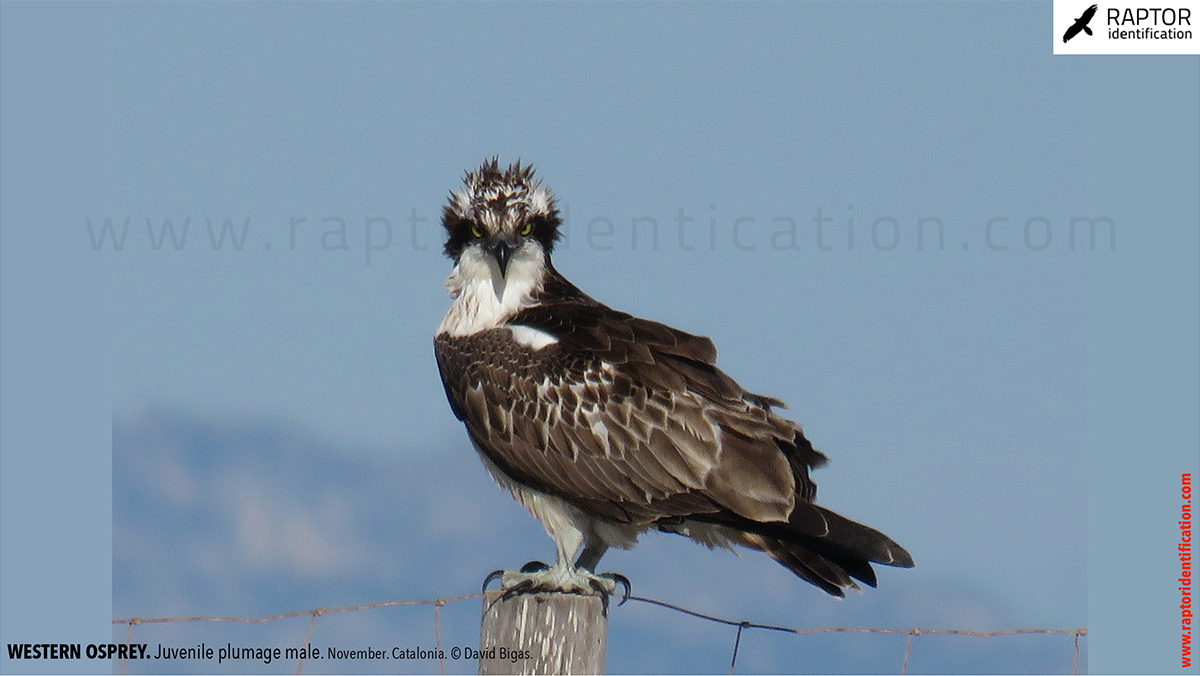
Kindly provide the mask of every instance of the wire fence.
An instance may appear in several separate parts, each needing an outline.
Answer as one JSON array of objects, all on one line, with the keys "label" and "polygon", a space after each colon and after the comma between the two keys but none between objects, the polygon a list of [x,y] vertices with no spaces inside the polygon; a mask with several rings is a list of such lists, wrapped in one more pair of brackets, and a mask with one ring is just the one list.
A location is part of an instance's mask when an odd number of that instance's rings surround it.
[{"label": "wire fence", "polygon": [[[1086,628],[1067,629],[1025,628],[985,632],[960,629],[925,629],[921,628],[899,629],[859,627],[824,627],[803,629],[720,617],[652,598],[631,595],[625,600],[656,606],[698,619],[735,628],[730,656],[728,674],[734,674],[743,633],[749,629],[793,634],[799,636],[819,634],[848,633],[907,635],[899,674],[907,674],[909,660],[915,638],[924,635],[951,635],[982,638],[992,638],[1017,635],[1073,635],[1073,657],[1070,674],[1077,674],[1080,662],[1081,638],[1089,635]],[[113,620],[113,625],[128,625],[123,645],[128,647],[131,643],[135,626],[149,624],[182,623],[229,623],[258,624],[307,616],[310,617],[303,645],[309,644],[318,616],[356,612],[389,607],[410,606],[428,606],[432,608],[434,637],[438,655],[443,652],[441,633],[441,608],[449,604],[484,598],[483,592],[465,595],[428,600],[407,600],[328,608],[319,608],[254,618],[206,616],[141,618],[137,617]],[[306,658],[300,657],[297,664],[296,674],[302,674]],[[438,658],[440,673],[445,675],[446,667],[444,658]],[[127,659],[121,659],[121,675],[127,671]]]}]

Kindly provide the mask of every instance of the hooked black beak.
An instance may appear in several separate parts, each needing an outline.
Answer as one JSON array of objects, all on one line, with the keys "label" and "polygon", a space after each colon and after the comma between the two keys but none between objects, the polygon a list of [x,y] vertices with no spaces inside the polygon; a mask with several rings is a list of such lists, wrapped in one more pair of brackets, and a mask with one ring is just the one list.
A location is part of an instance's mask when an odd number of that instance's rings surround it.
[{"label": "hooked black beak", "polygon": [[502,278],[506,277],[507,267],[511,257],[514,247],[508,242],[503,239],[498,239],[490,244],[487,249],[497,262]]}]

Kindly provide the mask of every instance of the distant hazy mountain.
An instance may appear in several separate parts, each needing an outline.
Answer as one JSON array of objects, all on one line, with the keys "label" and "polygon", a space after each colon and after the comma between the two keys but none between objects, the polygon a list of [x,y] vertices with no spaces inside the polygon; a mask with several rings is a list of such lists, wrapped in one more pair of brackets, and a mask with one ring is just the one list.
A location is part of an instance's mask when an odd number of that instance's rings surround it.
[{"label": "distant hazy mountain", "polygon": [[[393,600],[441,598],[473,593],[490,570],[553,557],[553,547],[538,524],[488,479],[463,434],[449,438],[437,449],[347,449],[282,423],[198,419],[162,410],[114,424],[114,617],[201,616],[254,616]],[[732,618],[791,626],[951,627],[984,630],[1023,626],[1001,603],[962,581],[928,588],[889,570],[881,572],[881,588],[839,602],[799,582],[765,556],[709,552],[676,536],[649,534],[636,551],[611,553],[600,568],[621,571],[633,581],[634,592]],[[611,611],[608,662],[609,672],[726,672],[736,630],[643,604],[631,603]],[[747,630],[738,656],[738,672],[899,672],[906,637],[851,634],[801,636]],[[1048,673],[1069,671],[1072,654],[1070,635],[984,639],[925,636],[914,640],[909,672]],[[418,605],[320,616],[313,627],[312,645],[348,650],[434,647],[433,609]],[[309,617],[253,625],[203,622],[135,626],[132,641],[165,647],[285,647],[302,645]],[[294,673],[295,661],[151,661],[129,664],[129,672]],[[480,604],[472,599],[441,608],[441,636],[444,647],[477,646]],[[307,660],[304,672],[437,673],[437,660],[336,661]],[[475,673],[476,663],[466,659],[445,663],[449,673]],[[117,626],[113,637],[123,641],[126,627]]]}]

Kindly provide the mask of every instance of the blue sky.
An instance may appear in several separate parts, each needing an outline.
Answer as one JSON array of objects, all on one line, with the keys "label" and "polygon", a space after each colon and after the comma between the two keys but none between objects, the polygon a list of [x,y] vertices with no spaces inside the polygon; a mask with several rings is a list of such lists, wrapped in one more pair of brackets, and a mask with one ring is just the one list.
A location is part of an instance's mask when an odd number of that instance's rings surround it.
[{"label": "blue sky", "polygon": [[[603,303],[715,339],[723,368],[749,389],[783,399],[831,464],[816,474],[822,504],[887,532],[913,552],[916,569],[882,571],[880,588],[835,603],[761,557],[708,553],[679,539],[650,536],[642,548],[605,559],[649,596],[783,624],[1070,628],[1089,625],[1090,509],[1120,463],[1097,462],[1096,446],[1149,420],[1126,405],[1132,426],[1096,426],[1096,302],[1141,308],[1149,333],[1164,316],[1180,322],[1162,335],[1189,345],[1196,312],[1158,307],[1144,289],[1194,285],[1194,271],[1155,262],[1195,247],[1196,59],[1055,58],[1049,52],[1050,6],[1040,3],[368,3],[135,3],[107,7],[108,193],[62,218],[76,249],[111,261],[111,389],[114,467],[133,461],[138,479],[114,474],[114,614],[258,613],[472,591],[486,572],[548,554],[549,543],[536,522],[485,480],[463,432],[444,401],[431,350],[432,333],[447,306],[437,213],[465,170],[493,155],[532,162],[565,208],[568,237],[554,259],[561,272]],[[1057,670],[1063,654],[1036,644],[1013,663],[960,661],[951,646],[932,671]],[[445,525],[428,504],[411,500],[413,475],[429,477],[422,485],[495,530]],[[313,547],[253,546],[237,534],[248,518],[276,538],[301,531]],[[1129,373],[1193,383],[1195,360],[1187,355]],[[889,662],[844,662],[853,645],[829,644],[820,653],[828,670],[890,669]],[[459,557],[453,566],[400,557],[394,569],[363,562],[436,547]],[[746,670],[806,671],[776,645]],[[1135,493],[1178,474],[1177,464],[1148,462],[1159,474],[1136,474]],[[169,544],[172,575],[142,559],[159,539]],[[1078,217],[1115,219],[1115,242],[1102,222],[1094,241]],[[681,658],[651,670],[721,669]],[[1159,348],[1135,327],[1131,333],[1138,355]],[[218,572],[206,567],[206,541],[223,553]],[[320,478],[335,465],[347,472],[322,490]],[[1152,272],[1133,276],[1124,255]],[[1118,84],[1143,94],[1108,97]],[[293,467],[284,439],[302,448]],[[235,607],[196,607],[222,597]]]},{"label": "blue sky", "polygon": [[[725,369],[749,388],[782,398],[834,463],[817,477],[826,504],[887,531],[915,552],[918,569],[892,578],[928,585],[963,576],[1006,598],[1028,623],[1072,626],[1084,623],[1084,452],[1086,252],[1068,250],[1068,219],[1085,211],[1086,173],[1074,154],[1083,137],[1074,113],[1083,62],[1056,60],[1036,49],[1014,49],[1011,41],[1041,39],[1032,7],[880,5],[871,12],[842,5],[417,5],[156,5],[118,9],[114,26],[114,214],[133,216],[123,251],[114,254],[114,398],[118,417],[147,405],[294,421],[342,443],[367,445],[394,461],[473,453],[444,402],[430,350],[431,334],[449,302],[440,284],[450,266],[438,251],[437,210],[464,171],[492,154],[534,162],[569,210],[569,238],[555,264],[581,287],[612,306],[714,337]],[[226,218],[247,232],[243,250],[214,250],[207,220],[218,233]],[[1059,235],[1044,252],[1025,246],[1025,221],[1043,217]],[[166,219],[192,221],[181,250],[152,248]],[[393,244],[367,258],[367,218],[389,221]],[[981,38],[950,29],[971,20],[1011,32]],[[945,243],[929,221],[917,248],[918,218],[942,219]],[[386,225],[374,221],[371,242],[386,242]]]}]

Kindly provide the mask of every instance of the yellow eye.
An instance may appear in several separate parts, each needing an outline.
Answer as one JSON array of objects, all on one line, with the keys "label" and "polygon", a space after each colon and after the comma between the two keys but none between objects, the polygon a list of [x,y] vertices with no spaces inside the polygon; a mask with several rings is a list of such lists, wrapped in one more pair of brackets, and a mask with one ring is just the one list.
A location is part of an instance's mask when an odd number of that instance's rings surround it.
[{"label": "yellow eye", "polygon": [[472,225],[471,230],[472,235],[476,238],[482,238],[483,234],[481,230],[478,225]]},{"label": "yellow eye", "polygon": [[533,223],[527,221],[520,232],[520,236],[527,236],[531,234],[533,230]]}]

